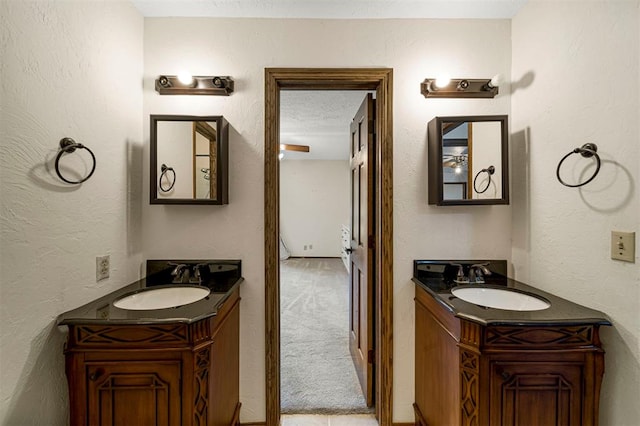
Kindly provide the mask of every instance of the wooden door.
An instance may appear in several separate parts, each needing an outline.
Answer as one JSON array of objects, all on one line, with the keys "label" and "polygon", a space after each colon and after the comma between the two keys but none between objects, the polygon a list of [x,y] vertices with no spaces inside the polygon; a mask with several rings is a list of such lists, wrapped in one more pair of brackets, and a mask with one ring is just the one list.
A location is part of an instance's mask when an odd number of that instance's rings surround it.
[{"label": "wooden door", "polygon": [[86,362],[88,424],[99,426],[147,426],[178,425],[182,423],[181,412],[180,361],[94,362]]},{"label": "wooden door", "polygon": [[367,405],[371,407],[374,403],[374,332],[373,328],[374,302],[374,270],[373,266],[375,241],[375,223],[374,210],[375,182],[374,178],[375,162],[374,132],[375,102],[372,95],[368,94],[365,98],[351,124],[350,158],[351,180],[351,234],[350,273],[350,351]]}]

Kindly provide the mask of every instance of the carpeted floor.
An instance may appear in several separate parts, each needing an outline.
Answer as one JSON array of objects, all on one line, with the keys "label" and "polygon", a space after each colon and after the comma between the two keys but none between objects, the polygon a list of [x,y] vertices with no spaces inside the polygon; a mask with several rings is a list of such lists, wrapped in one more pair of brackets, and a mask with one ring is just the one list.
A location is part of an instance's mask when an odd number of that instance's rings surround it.
[{"label": "carpeted floor", "polygon": [[370,413],[372,409],[367,409],[348,348],[348,305],[348,274],[340,258],[290,258],[281,262],[280,290],[281,294],[281,413],[341,414]]}]

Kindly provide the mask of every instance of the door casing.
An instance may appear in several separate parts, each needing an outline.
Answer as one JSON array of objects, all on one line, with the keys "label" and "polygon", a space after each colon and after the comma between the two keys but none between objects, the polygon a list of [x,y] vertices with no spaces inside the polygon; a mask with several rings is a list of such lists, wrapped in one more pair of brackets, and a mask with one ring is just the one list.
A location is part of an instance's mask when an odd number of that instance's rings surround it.
[{"label": "door casing", "polygon": [[264,165],[265,169],[264,198],[265,232],[265,372],[266,394],[266,426],[278,426],[280,422],[280,304],[279,271],[279,159],[280,90],[376,90],[376,171],[376,184],[375,207],[377,218],[375,244],[375,288],[376,312],[375,319],[376,361],[375,378],[376,386],[375,399],[376,415],[380,426],[392,426],[392,409],[393,371],[392,364],[393,342],[393,187],[393,137],[392,133],[393,115],[392,102],[393,70],[389,68],[265,68],[265,150]]}]

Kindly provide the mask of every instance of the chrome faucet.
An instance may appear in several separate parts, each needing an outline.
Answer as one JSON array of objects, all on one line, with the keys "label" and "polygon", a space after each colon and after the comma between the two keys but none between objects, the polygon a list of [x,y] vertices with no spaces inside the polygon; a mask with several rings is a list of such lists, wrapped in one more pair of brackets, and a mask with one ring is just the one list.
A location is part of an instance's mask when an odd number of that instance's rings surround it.
[{"label": "chrome faucet", "polygon": [[172,283],[188,283],[190,278],[190,268],[185,264],[176,264],[171,274],[174,278],[173,277]]},{"label": "chrome faucet", "polygon": [[[198,284],[202,284],[203,277],[202,276],[202,268],[206,267],[209,265],[206,263],[201,263],[193,266],[193,272],[194,270],[193,278],[194,282],[197,282]],[[206,273],[205,276],[206,278]]]},{"label": "chrome faucet", "polygon": [[474,264],[470,266],[469,273],[469,282],[472,283],[481,284],[485,283],[484,275],[491,275],[491,271],[487,267],[489,264],[489,262],[481,264]]},{"label": "chrome faucet", "polygon": [[454,263],[449,264],[452,266],[457,266],[458,270],[454,282],[461,284],[468,284],[470,279],[465,276],[462,264]]},{"label": "chrome faucet", "polygon": [[464,265],[457,263],[450,263],[450,265],[458,268],[456,276],[453,282],[460,284],[481,284],[485,283],[484,276],[491,275],[491,271],[486,267],[490,264],[488,262],[480,264],[472,264],[469,268],[468,276],[465,275],[464,270]]}]

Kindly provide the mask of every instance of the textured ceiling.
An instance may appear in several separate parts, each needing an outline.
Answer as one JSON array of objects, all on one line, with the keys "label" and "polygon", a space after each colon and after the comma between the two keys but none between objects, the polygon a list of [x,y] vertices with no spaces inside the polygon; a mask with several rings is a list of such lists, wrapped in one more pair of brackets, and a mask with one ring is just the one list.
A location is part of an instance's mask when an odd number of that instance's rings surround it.
[{"label": "textured ceiling", "polygon": [[254,18],[312,18],[357,19],[411,18],[477,18],[481,19],[512,18],[527,0],[132,0],[133,4],[147,17],[231,17]]},{"label": "textured ceiling", "polygon": [[284,160],[300,159],[345,160],[349,159],[349,126],[367,92],[363,91],[288,91],[281,91],[280,100],[280,129],[281,143],[289,144],[310,145],[310,153],[286,151]]}]

